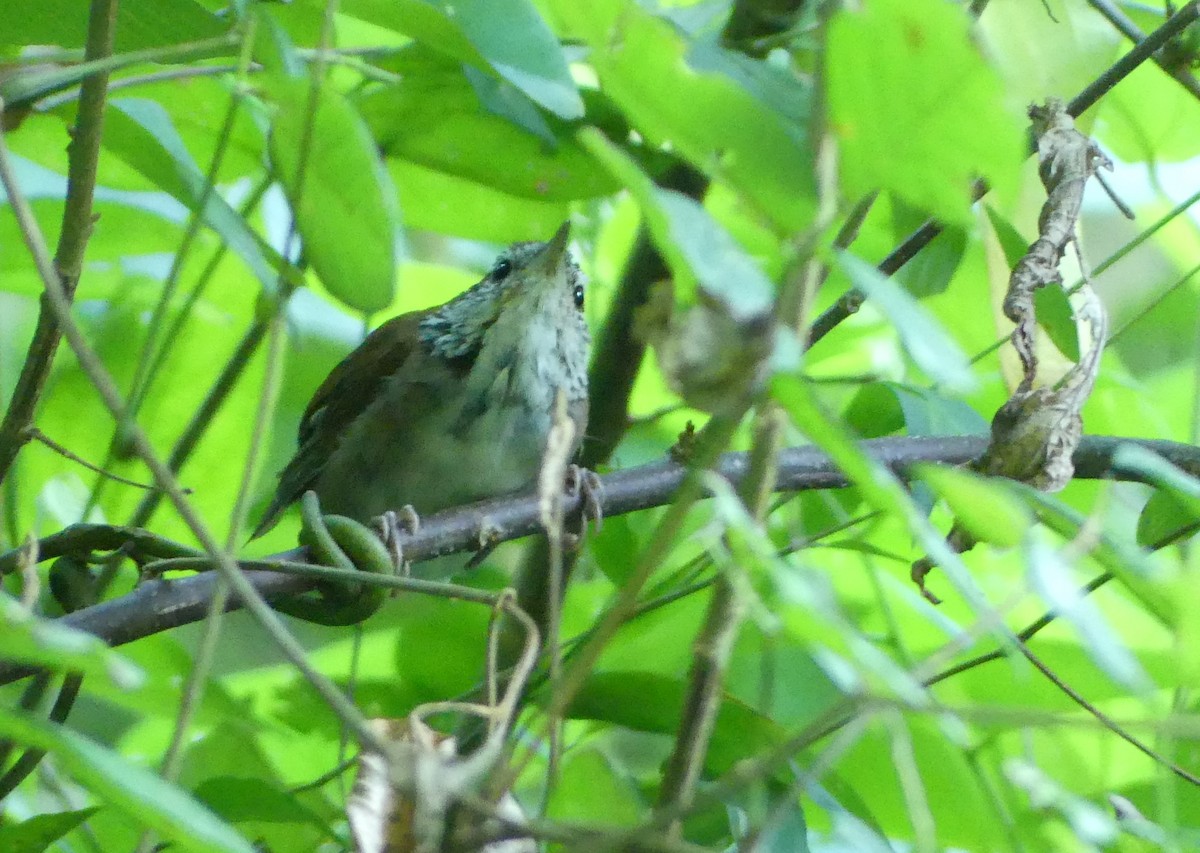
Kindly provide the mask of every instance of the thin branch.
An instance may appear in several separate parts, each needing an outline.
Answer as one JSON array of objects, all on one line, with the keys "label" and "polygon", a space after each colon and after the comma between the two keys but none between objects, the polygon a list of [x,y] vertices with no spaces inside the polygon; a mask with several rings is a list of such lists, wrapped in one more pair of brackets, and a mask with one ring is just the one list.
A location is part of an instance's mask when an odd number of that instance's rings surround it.
[{"label": "thin branch", "polygon": [[1122,11],[1107,0],[1088,0],[1089,4],[1099,12],[1137,46],[1093,83],[1070,104],[1072,115],[1077,116],[1111,88],[1145,59],[1150,58],[1194,97],[1200,100],[1200,82],[1185,66],[1171,63],[1164,55],[1167,44],[1200,16],[1200,5],[1194,0],[1181,8],[1150,36],[1146,36]]},{"label": "thin branch", "polygon": [[1138,739],[1117,722],[1102,711],[1065,682],[1022,641],[1015,645],[1023,656],[1056,687],[1084,710],[1091,715],[1106,729],[1119,737],[1160,765],[1168,769],[1177,776],[1195,786],[1200,787],[1200,778],[1179,766]]},{"label": "thin branch", "polygon": [[[1067,112],[1073,117],[1077,117],[1100,97],[1127,76],[1171,39],[1177,35],[1200,14],[1200,0],[1194,0],[1182,8],[1161,27],[1144,39],[1103,73],[1068,104]],[[928,220],[911,234],[878,265],[879,271],[888,276],[893,275],[933,241],[943,231],[943,225],[933,220]],[[855,289],[851,289],[818,317],[812,325],[809,336],[809,346],[814,345],[861,307],[863,295]],[[973,185],[972,198],[977,202],[989,190],[984,182],[978,181]]]},{"label": "thin branch", "polygon": [[[69,304],[77,287],[86,246],[93,224],[93,199],[103,124],[108,75],[103,71],[83,80],[78,112],[68,148],[68,179],[62,226],[54,261],[55,272],[61,281],[65,300]],[[0,431],[0,482],[5,479],[19,450],[28,439],[27,428],[31,425],[61,337],[61,331],[54,312],[43,294],[37,325]],[[118,0],[93,0],[89,13],[85,60],[91,61],[106,58],[112,54]],[[6,108],[0,99],[0,114]],[[29,235],[22,231],[28,246]]]}]

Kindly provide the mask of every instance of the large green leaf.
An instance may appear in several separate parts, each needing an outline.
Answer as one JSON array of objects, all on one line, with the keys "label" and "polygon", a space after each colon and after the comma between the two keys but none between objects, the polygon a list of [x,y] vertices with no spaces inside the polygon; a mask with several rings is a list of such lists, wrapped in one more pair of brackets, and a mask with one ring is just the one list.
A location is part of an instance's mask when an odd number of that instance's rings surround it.
[{"label": "large green leaf", "polygon": [[[683,680],[645,672],[622,671],[598,673],[589,678],[566,713],[573,719],[603,720],[639,731],[675,734],[678,729],[680,712],[687,687]],[[746,705],[726,697],[720,707],[705,765],[710,773],[717,774],[728,770],[739,760],[778,743],[783,738],[783,730],[772,721]]]},{"label": "large green leaf", "polygon": [[841,168],[847,191],[854,196],[883,187],[946,221],[966,225],[970,222],[971,181],[982,175],[994,185],[1013,187],[1024,152],[1023,120],[1006,104],[998,77],[971,42],[965,8],[935,0],[877,0],[841,12],[829,23],[827,77],[830,122],[841,141]]},{"label": "large green leaf", "polygon": [[613,181],[564,131],[560,123],[556,145],[548,147],[544,139],[485,109],[473,87],[458,70],[441,70],[415,76],[369,94],[361,103],[362,112],[385,155],[411,161],[431,169],[459,176],[513,195],[545,201],[561,201],[605,195],[616,189]]},{"label": "large green leaf", "polygon": [[[115,51],[120,52],[197,41],[221,35],[229,25],[195,0],[122,0],[117,6],[115,33]],[[64,47],[82,47],[85,42],[90,4],[85,0],[4,0],[4,25],[0,29],[0,45],[56,45]]]},{"label": "large green leaf", "polygon": [[[555,4],[557,13],[570,32],[585,40],[591,48],[590,58],[605,93],[623,110],[627,119],[648,142],[657,145],[666,143],[701,170],[735,187],[781,230],[793,231],[807,227],[812,215],[811,151],[794,116],[806,114],[812,91],[797,76],[782,82],[779,74],[746,74],[744,62],[722,62],[714,57],[715,47],[706,47],[692,63],[686,39],[667,22],[638,5],[614,0],[585,4],[562,0]],[[792,106],[785,111],[778,108],[783,101]]]},{"label": "large green leaf", "polygon": [[678,192],[659,188],[628,155],[597,130],[590,128],[580,132],[580,140],[631,193],[641,206],[654,241],[674,274],[676,300],[684,304],[696,302],[694,288],[698,285],[707,297],[722,304],[735,320],[743,321],[762,316],[773,304],[774,288],[760,268],[698,202]]},{"label": "large green leaf", "polygon": [[305,256],[329,291],[348,306],[367,313],[384,309],[393,299],[400,246],[399,209],[395,190],[363,120],[345,98],[327,85],[314,92],[311,82],[302,78],[278,81],[271,93],[277,108],[269,140],[270,158],[287,194],[304,246]]},{"label": "large green leaf", "polygon": [[146,676],[142,670],[109,648],[103,641],[92,635],[35,615],[10,596],[0,592],[0,633],[3,637],[3,656],[5,660],[47,667],[56,671],[67,671],[90,675],[125,690],[136,689],[144,683]]},{"label": "large green leaf", "polygon": [[7,709],[0,708],[0,735],[22,745],[52,753],[61,767],[105,802],[125,812],[129,818],[155,832],[181,849],[201,853],[253,853],[254,847],[231,828],[177,787],[78,733]]},{"label": "large green leaf", "polygon": [[557,39],[531,0],[348,0],[342,6],[346,12],[362,19],[406,34],[422,44],[459,61],[494,74],[510,83],[539,105],[564,119],[575,119],[583,116],[583,104]]}]

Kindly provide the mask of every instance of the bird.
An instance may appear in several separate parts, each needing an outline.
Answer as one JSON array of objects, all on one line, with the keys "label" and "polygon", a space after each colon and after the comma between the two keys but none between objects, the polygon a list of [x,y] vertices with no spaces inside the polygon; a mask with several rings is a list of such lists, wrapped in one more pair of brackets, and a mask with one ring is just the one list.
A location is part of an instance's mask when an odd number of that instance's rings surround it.
[{"label": "bird", "polygon": [[322,513],[343,515],[365,524],[405,506],[423,514],[518,491],[535,482],[553,420],[558,394],[563,394],[578,446],[587,424],[589,333],[584,313],[586,282],[568,249],[570,226],[568,221],[546,242],[516,242],[502,251],[481,281],[441,306],[400,315],[382,324],[334,368],[315,393],[300,419],[297,451],[281,472],[274,496],[251,538],[262,536],[276,524],[284,511],[310,489],[318,496]]}]

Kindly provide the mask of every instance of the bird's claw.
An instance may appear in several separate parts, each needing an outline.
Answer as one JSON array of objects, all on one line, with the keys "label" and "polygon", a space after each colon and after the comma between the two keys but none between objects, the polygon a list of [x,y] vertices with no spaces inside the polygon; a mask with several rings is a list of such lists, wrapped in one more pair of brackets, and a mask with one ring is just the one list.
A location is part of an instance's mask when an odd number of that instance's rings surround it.
[{"label": "bird's claw", "polygon": [[420,528],[420,518],[412,506],[407,504],[398,511],[388,510],[373,521],[386,548],[391,556],[396,573],[406,577],[410,574],[409,565],[404,558],[403,549],[403,540],[416,534]]},{"label": "bird's claw", "polygon": [[582,523],[585,530],[588,520],[593,522],[598,533],[603,527],[603,499],[604,495],[603,484],[600,478],[594,471],[572,463],[567,469],[566,491],[568,496],[573,499],[577,497],[581,498],[581,513]]}]

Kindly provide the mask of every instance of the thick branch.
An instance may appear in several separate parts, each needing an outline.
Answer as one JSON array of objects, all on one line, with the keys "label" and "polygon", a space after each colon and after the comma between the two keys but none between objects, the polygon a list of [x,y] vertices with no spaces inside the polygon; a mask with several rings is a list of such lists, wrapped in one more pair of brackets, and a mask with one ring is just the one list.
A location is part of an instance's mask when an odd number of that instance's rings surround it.
[{"label": "thick branch", "polygon": [[[93,633],[114,646],[202,619],[217,579],[211,572],[184,579],[146,582],[128,595],[61,617],[60,623]],[[498,542],[515,539],[541,531],[538,500],[533,494],[489,501],[424,518],[420,531],[403,542],[405,556],[417,562],[453,553],[466,552],[478,546],[481,531],[497,532]],[[665,504],[682,483],[688,469],[670,461],[620,471],[604,476],[604,512],[609,517]],[[933,462],[958,465],[972,461],[986,450],[987,438],[980,436],[875,439],[861,443],[865,452],[903,477],[915,462]],[[1135,479],[1130,473],[1111,471],[1112,457],[1120,443],[1144,446],[1192,475],[1200,477],[1200,448],[1174,442],[1099,436],[1084,437],[1074,457],[1077,479]],[[789,448],[780,454],[776,491],[787,492],[847,487],[848,481],[823,452],[812,447]],[[264,600],[273,601],[313,589],[315,581],[268,571],[248,571],[244,574]],[[715,469],[736,485],[745,475],[748,462],[745,453],[724,453]],[[61,542],[71,530],[42,541],[39,552],[44,560],[59,556],[70,549]],[[30,674],[30,667],[0,664],[0,685]],[[295,550],[275,556],[280,559],[303,560],[303,551]],[[564,499],[567,513],[580,511],[579,499]],[[10,555],[0,555],[1,566]],[[229,610],[241,605],[231,600]]]}]

